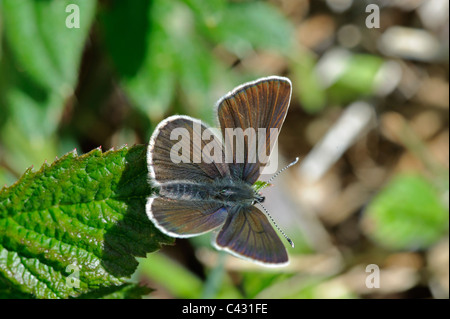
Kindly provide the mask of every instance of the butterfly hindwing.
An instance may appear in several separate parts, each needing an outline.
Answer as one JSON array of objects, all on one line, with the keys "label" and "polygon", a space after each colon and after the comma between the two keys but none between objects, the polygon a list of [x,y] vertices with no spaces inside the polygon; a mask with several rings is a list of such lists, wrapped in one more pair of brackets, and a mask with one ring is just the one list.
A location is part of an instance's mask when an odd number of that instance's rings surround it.
[{"label": "butterfly hindwing", "polygon": [[225,223],[216,238],[215,244],[217,248],[228,251],[242,258],[249,259],[259,262],[266,265],[281,265],[288,262],[288,257],[285,247],[265,215],[254,206],[235,206],[229,209],[229,213]]},{"label": "butterfly hindwing", "polygon": [[201,234],[212,230],[223,224],[227,215],[227,211],[219,204],[212,202],[202,201],[180,200],[156,197],[156,198],[148,198],[146,210],[149,218],[162,232],[174,237],[189,237]]}]

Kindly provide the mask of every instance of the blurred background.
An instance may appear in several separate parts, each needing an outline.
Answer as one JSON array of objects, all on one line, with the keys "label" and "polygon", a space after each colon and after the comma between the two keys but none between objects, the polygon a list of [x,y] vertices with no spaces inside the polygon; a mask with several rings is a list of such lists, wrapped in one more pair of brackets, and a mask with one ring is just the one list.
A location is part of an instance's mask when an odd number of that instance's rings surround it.
[{"label": "blurred background", "polygon": [[124,1],[102,0],[2,0],[0,7],[0,185],[12,185],[30,165],[36,168],[76,148],[81,155],[101,145],[103,150],[123,145],[146,144],[159,121],[172,114],[188,114],[215,126],[214,105],[221,96],[243,82],[270,75],[288,76],[294,85],[290,109],[279,139],[279,156],[286,165],[299,155],[300,163],[286,171],[265,192],[267,207],[279,225],[296,243],[295,249],[289,248],[290,264],[283,268],[265,268],[216,251],[210,246],[211,234],[182,240],[142,259],[133,279],[156,289],[148,298],[449,298],[449,175],[449,2],[445,0],[395,0],[391,1],[331,0],[272,0],[268,1],[182,0]]}]

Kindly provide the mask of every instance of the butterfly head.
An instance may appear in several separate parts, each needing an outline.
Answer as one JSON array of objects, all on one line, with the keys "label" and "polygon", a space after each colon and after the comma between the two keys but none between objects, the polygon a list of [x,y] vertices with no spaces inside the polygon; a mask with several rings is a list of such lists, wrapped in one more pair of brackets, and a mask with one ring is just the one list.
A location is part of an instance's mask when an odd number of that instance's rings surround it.
[{"label": "butterfly head", "polygon": [[255,194],[253,200],[252,205],[254,205],[258,203],[263,203],[265,200],[265,196],[261,196],[263,195],[261,193],[255,192]]}]

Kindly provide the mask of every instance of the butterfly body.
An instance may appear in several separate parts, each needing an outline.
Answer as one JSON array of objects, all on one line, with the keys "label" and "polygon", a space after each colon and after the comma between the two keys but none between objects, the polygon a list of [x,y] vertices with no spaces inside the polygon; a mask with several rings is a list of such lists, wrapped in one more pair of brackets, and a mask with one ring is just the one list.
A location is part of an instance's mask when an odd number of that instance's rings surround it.
[{"label": "butterfly body", "polygon": [[176,200],[189,200],[194,201],[198,200],[205,201],[209,201],[229,207],[237,205],[252,205],[258,202],[263,202],[265,197],[254,191],[253,187],[249,184],[240,180],[232,180],[230,177],[225,179],[217,179],[208,184],[204,183],[199,183],[188,181],[174,181],[165,183],[159,186],[159,195],[164,198]]},{"label": "butterfly body", "polygon": [[[200,121],[187,116],[172,116],[162,121],[156,128],[150,140],[147,155],[150,182],[159,190],[147,199],[146,210],[149,219],[164,233],[174,237],[189,237],[199,235],[221,227],[214,242],[216,248],[227,251],[236,256],[268,266],[276,266],[285,265],[288,261],[286,249],[264,213],[254,206],[266,199],[258,192],[259,188],[254,186],[267,162],[262,160],[266,154],[270,154],[285,118],[289,105],[291,94],[291,82],[287,78],[272,76],[241,85],[221,98],[217,104],[217,111],[222,137],[211,133],[209,127]],[[234,149],[230,142],[237,138],[233,129],[238,129],[245,132],[240,148]],[[255,144],[259,148],[252,148]]]}]

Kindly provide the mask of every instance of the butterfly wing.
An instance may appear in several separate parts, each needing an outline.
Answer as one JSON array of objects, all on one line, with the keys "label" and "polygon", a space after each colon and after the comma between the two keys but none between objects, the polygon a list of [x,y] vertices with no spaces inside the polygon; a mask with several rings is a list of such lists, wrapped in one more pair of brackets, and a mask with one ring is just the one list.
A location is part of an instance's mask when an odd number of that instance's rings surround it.
[{"label": "butterfly wing", "polygon": [[[261,173],[261,169],[265,166],[276,141],[288,109],[291,96],[291,83],[289,79],[282,77],[272,76],[241,85],[220,99],[217,104],[218,117],[225,142],[225,151],[231,153],[233,143],[234,138],[232,134],[236,132],[235,128],[241,128],[244,133],[244,142],[243,148],[237,149],[233,153],[233,162],[230,166],[230,170],[233,177],[247,181],[252,184],[257,180]],[[261,133],[265,132],[265,138]],[[227,161],[231,162],[228,156]]]},{"label": "butterfly wing", "polygon": [[[229,176],[229,169],[222,159],[223,154],[222,150],[223,146],[221,140],[208,132],[209,128],[198,120],[185,116],[172,116],[161,122],[155,130],[151,138],[147,152],[147,158],[150,182],[163,189],[168,185],[176,185],[177,181],[181,182],[190,181],[203,184],[212,183],[215,179]],[[200,234],[211,230],[222,224],[226,217],[226,213],[221,204],[204,201],[196,201],[159,197],[153,195],[147,199],[146,208],[147,215],[162,232],[175,237],[188,237]],[[211,150],[203,153],[202,150]],[[205,133],[209,133],[205,139]],[[215,148],[216,153],[212,152]]]},{"label": "butterfly wing", "polygon": [[[198,120],[185,116],[172,116],[161,122],[156,128],[151,138],[147,151],[147,160],[150,179],[159,184],[170,181],[179,180],[187,180],[201,182],[210,182],[217,178],[225,177],[229,175],[229,169],[223,160],[222,143],[220,139],[213,135],[212,131]],[[208,152],[213,149],[220,150],[220,152]],[[210,138],[201,138],[207,136],[213,136]]]},{"label": "butterfly wing", "polygon": [[213,202],[182,200],[178,200],[163,198],[149,198],[147,202],[146,208],[148,216],[152,221],[162,232],[174,237],[189,237],[199,235],[209,231],[223,224],[227,215],[227,210],[218,204]]},{"label": "butterfly wing", "polygon": [[288,261],[287,253],[284,245],[272,227],[265,215],[254,206],[235,206],[230,208],[228,216],[221,230],[217,236],[215,244],[218,249],[225,250],[239,257],[261,263],[265,265],[280,266],[285,265]]}]

